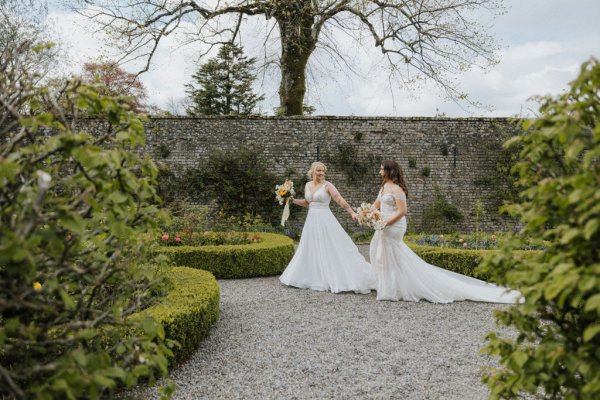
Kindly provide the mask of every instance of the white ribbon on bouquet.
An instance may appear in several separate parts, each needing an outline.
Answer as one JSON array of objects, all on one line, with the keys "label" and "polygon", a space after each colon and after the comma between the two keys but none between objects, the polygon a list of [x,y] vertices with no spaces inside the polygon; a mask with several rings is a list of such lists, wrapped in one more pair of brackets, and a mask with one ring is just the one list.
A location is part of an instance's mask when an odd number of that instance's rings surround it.
[{"label": "white ribbon on bouquet", "polygon": [[290,215],[290,213],[289,202],[290,198],[288,198],[285,203],[281,219],[281,226],[285,226],[285,222],[286,222]]}]

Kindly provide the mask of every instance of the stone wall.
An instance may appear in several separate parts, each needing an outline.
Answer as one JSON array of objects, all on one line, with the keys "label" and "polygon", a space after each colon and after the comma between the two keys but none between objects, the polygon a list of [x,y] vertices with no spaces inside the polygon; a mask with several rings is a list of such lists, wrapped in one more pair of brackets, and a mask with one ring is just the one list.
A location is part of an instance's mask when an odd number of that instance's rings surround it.
[{"label": "stone wall", "polygon": [[[327,179],[334,183],[351,206],[358,206],[362,201],[374,201],[380,186],[379,169],[381,160],[396,159],[405,170],[409,191],[409,226],[418,231],[423,224],[422,211],[433,201],[436,186],[440,188],[448,201],[461,209],[465,218],[459,228],[469,232],[475,227],[474,206],[478,198],[484,202],[487,214],[482,223],[485,230],[510,229],[515,223],[497,215],[498,196],[504,189],[490,185],[496,175],[502,140],[521,131],[512,121],[501,118],[471,118],[461,119],[439,118],[337,117],[320,116],[287,118],[265,117],[250,117],[156,118],[147,123],[146,150],[155,160],[166,162],[177,175],[204,162],[214,149],[235,149],[243,145],[257,148],[278,176],[298,179],[317,158],[328,166]],[[331,205],[334,212],[348,229],[354,226],[339,206]],[[292,212],[295,221],[301,221],[306,213],[295,207]],[[93,119],[87,123],[99,124]]]}]

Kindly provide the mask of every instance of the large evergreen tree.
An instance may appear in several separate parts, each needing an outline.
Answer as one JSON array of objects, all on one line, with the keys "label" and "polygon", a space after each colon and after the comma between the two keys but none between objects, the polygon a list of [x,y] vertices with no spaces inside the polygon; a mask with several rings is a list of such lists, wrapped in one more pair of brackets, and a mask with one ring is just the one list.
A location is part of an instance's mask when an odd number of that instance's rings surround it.
[{"label": "large evergreen tree", "polygon": [[251,88],[255,77],[252,72],[255,58],[248,59],[244,56],[242,48],[232,43],[228,43],[222,46],[217,56],[201,66],[193,77],[195,85],[191,84],[186,85],[186,90],[192,101],[192,106],[187,109],[188,115],[210,115],[251,114],[259,101],[264,99],[263,95],[256,95]]}]

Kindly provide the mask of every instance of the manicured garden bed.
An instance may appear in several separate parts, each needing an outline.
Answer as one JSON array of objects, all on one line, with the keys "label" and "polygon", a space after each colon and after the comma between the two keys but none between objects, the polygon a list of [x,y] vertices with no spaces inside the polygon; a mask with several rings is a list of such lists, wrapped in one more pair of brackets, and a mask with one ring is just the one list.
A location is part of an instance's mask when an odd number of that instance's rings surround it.
[{"label": "manicured garden bed", "polygon": [[173,267],[164,271],[166,278],[172,284],[165,297],[161,299],[155,304],[137,314],[133,315],[129,318],[141,318],[147,316],[152,317],[163,325],[166,338],[177,341],[180,345],[172,349],[176,361],[180,361],[192,354],[202,341],[209,333],[212,326],[218,319],[219,315],[220,295],[220,289],[214,277],[210,272],[186,267]]},{"label": "manicured garden bed", "polygon": [[247,244],[198,246],[159,246],[159,251],[168,256],[175,265],[192,267],[209,271],[217,278],[245,278],[278,275],[284,270],[294,254],[294,241],[286,236],[278,234],[261,232],[250,234],[260,236],[260,241]]}]

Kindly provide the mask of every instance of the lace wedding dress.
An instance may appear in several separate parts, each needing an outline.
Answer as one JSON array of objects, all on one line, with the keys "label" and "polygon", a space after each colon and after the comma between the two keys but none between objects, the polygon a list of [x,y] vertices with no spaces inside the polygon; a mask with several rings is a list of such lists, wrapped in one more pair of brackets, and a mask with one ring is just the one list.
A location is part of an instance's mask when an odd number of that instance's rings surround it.
[{"label": "lace wedding dress", "polygon": [[[406,301],[417,301],[423,299],[436,303],[447,303],[459,300],[467,300],[500,303],[513,303],[519,298],[520,293],[516,291],[508,291],[502,287],[440,268],[427,263],[411,250],[403,241],[407,226],[406,217],[402,218],[380,231],[376,231],[370,245],[370,259],[377,276],[377,300]],[[396,199],[406,201],[405,194],[396,195],[380,193],[378,197],[380,201],[382,214],[389,216],[397,212]]]},{"label": "lace wedding dress", "polygon": [[307,185],[305,192],[305,198],[309,203],[309,209],[298,247],[292,259],[283,273],[280,277],[280,281],[286,285],[336,293],[346,291],[353,291],[357,293],[368,293],[375,287],[375,275],[371,266],[360,253],[356,246],[330,210],[329,205],[331,198],[326,186],[331,184],[327,182],[311,193]]}]

